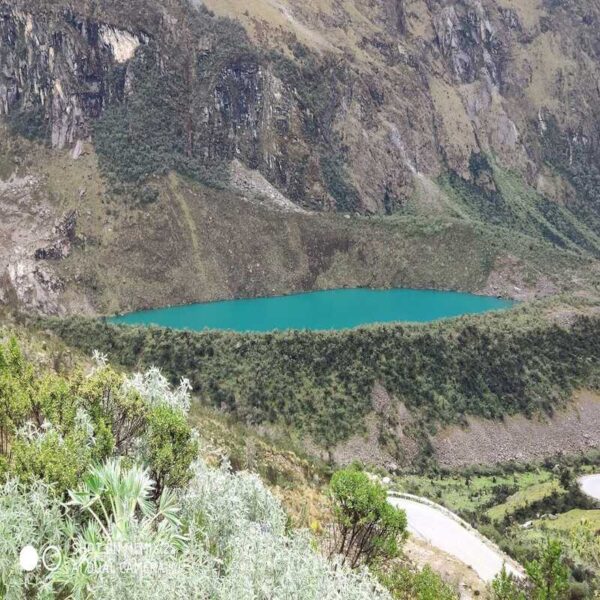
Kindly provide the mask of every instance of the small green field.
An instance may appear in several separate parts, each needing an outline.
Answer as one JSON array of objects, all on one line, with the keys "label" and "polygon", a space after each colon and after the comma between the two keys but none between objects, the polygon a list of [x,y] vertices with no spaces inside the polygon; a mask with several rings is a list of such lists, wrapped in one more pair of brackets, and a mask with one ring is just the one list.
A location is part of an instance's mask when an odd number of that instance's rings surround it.
[{"label": "small green field", "polygon": [[600,529],[600,509],[592,510],[574,509],[565,513],[558,515],[556,519],[542,519],[534,522],[534,526],[542,530],[569,532],[573,531],[577,527],[583,524],[588,528],[596,532]]},{"label": "small green field", "polygon": [[512,513],[516,509],[549,496],[553,492],[558,492],[562,490],[560,483],[552,478],[546,481],[525,487],[509,497],[504,503],[494,506],[487,510],[487,515],[494,521],[499,520]]},{"label": "small green field", "polygon": [[398,484],[401,490],[417,495],[428,497],[458,513],[485,512],[491,520],[498,520],[518,506],[543,497],[558,487],[558,482],[550,471],[542,469],[511,474],[474,476],[466,475],[455,475],[436,478],[423,476],[407,476],[400,479]]}]

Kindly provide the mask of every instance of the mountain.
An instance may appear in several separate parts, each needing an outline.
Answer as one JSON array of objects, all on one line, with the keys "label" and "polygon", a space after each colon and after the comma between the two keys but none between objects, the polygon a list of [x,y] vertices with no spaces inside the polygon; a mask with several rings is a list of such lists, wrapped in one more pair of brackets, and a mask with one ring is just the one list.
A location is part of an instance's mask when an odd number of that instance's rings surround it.
[{"label": "mountain", "polygon": [[[0,0],[0,405],[0,538],[10,540],[0,560],[0,596],[190,597],[457,598],[457,592],[493,598],[591,597],[600,587],[595,503],[580,490],[576,477],[597,471],[600,442],[600,3],[569,0]],[[394,287],[465,291],[523,301],[510,310],[419,325],[398,323],[338,331],[280,331],[261,334],[116,326],[98,317],[162,306],[345,287]],[[406,527],[419,528],[387,503],[387,485],[456,512],[528,568],[528,579],[517,583],[504,572],[486,591],[468,567],[421,540],[399,554]],[[45,566],[24,578],[18,560],[25,544],[61,549],[58,571]],[[142,543],[156,579],[142,572],[145,561],[118,562],[128,573],[106,568],[130,542]],[[363,551],[365,568],[352,572],[337,561],[358,565]]]},{"label": "mountain", "polygon": [[18,0],[0,3],[0,277],[0,302],[47,314],[101,314],[158,305],[322,288],[363,285],[449,288],[527,298],[568,290],[592,290],[597,282],[600,229],[598,150],[599,43],[597,32],[600,10],[595,3],[549,0],[532,5],[512,0],[399,0],[239,1],[135,0],[130,2]]}]

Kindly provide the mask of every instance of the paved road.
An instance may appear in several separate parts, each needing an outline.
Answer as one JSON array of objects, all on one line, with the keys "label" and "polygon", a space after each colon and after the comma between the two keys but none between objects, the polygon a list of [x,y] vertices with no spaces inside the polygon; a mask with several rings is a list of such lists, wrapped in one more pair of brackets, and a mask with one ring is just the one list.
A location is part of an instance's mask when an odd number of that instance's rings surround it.
[{"label": "paved road", "polygon": [[600,500],[600,474],[593,474],[580,477],[578,481],[582,491],[589,496],[597,500]]},{"label": "paved road", "polygon": [[[499,550],[495,551],[480,539],[477,534],[465,528],[446,514],[435,508],[409,499],[390,497],[389,501],[395,506],[404,509],[407,515],[409,531],[414,535],[456,558],[471,567],[483,581],[490,582],[500,571],[504,562],[504,558]],[[517,575],[522,574],[513,566],[507,563],[507,570]]]}]

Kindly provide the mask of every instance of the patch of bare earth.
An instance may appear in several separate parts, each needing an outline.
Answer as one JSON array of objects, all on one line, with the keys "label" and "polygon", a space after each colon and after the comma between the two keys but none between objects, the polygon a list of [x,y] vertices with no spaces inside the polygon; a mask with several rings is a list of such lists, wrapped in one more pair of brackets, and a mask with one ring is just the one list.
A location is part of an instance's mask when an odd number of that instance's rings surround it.
[{"label": "patch of bare earth", "polygon": [[[405,433],[405,428],[413,421],[410,413],[402,403],[392,399],[388,393],[380,384],[375,384],[372,393],[372,403],[373,411],[365,420],[366,430],[349,438],[335,447],[332,452],[333,459],[336,464],[345,465],[357,460],[367,465],[375,465],[382,466],[391,471],[397,470],[400,457],[403,464],[410,463],[417,456],[419,449],[418,442]],[[386,440],[393,440],[393,447]]]},{"label": "patch of bare earth", "polygon": [[441,576],[446,583],[456,588],[460,595],[461,600],[469,600],[473,598],[486,598],[486,586],[474,570],[455,558],[422,540],[410,537],[404,547],[405,554],[409,560],[421,569],[428,566]]},{"label": "patch of bare earth", "polygon": [[496,464],[505,463],[513,460],[522,461],[540,460],[548,456],[583,452],[600,447],[600,395],[590,391],[582,391],[575,394],[573,400],[564,410],[558,411],[551,418],[541,415],[529,419],[522,415],[509,417],[501,421],[495,421],[469,417],[467,427],[462,428],[457,426],[447,427],[437,433],[431,440],[440,465],[449,468],[458,468],[480,464]]}]

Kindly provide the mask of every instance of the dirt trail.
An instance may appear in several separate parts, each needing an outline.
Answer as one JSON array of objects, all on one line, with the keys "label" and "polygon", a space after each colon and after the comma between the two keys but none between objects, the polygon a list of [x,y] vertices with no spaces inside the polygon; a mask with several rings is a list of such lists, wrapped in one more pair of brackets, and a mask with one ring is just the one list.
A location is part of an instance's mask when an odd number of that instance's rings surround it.
[{"label": "dirt trail", "polygon": [[487,542],[476,532],[467,528],[460,523],[457,517],[452,517],[449,511],[408,498],[390,497],[389,502],[393,505],[406,511],[409,531],[416,537],[427,542],[459,560],[474,570],[482,581],[490,583],[500,571],[505,563],[508,571],[519,576],[523,575],[516,565],[508,563],[506,558],[499,549],[494,549],[492,542]]}]

